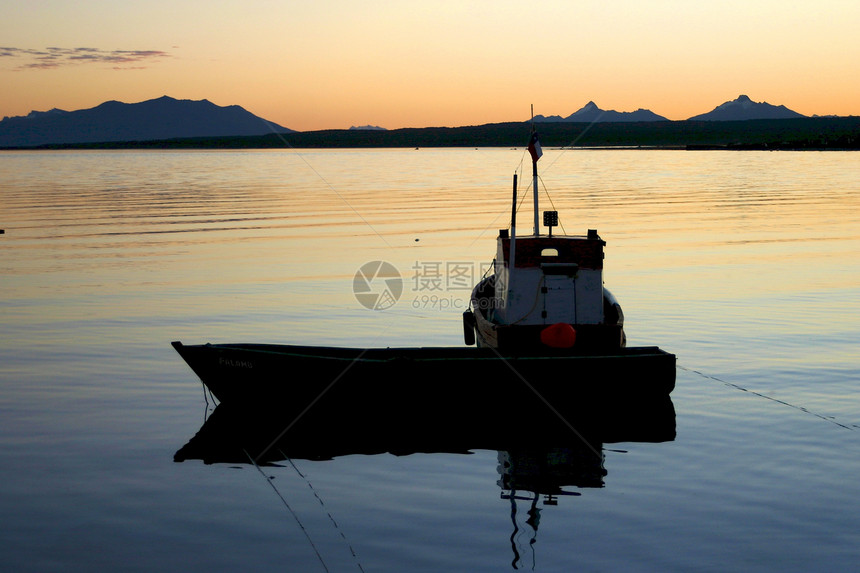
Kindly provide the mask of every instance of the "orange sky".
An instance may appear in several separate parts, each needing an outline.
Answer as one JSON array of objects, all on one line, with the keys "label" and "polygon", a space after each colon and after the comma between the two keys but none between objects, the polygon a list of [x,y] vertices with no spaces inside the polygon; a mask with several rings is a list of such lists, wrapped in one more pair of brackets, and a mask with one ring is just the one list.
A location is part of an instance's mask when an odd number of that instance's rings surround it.
[{"label": "orange sky", "polygon": [[629,112],[641,107],[677,121],[705,112],[742,94],[808,115],[860,115],[860,40],[860,3],[856,0],[641,0],[447,1],[317,0],[310,2],[263,0],[151,0],[147,2],[25,0],[0,0],[0,116],[24,115],[33,110],[90,108],[106,100],[136,102],[166,95],[181,99],[207,99],[219,105],[237,105],[291,129],[311,130],[371,124],[389,128],[466,125],[527,119],[531,103],[537,114],[567,116],[592,99],[602,108]]}]

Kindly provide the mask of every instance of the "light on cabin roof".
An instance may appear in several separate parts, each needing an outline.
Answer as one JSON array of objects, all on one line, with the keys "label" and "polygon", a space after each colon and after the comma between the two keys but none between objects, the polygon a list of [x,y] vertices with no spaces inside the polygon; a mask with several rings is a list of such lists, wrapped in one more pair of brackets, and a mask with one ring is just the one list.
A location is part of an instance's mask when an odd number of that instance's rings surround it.
[{"label": "light on cabin roof", "polygon": [[549,236],[552,237],[552,228],[558,225],[558,211],[543,211],[543,225],[549,228]]}]

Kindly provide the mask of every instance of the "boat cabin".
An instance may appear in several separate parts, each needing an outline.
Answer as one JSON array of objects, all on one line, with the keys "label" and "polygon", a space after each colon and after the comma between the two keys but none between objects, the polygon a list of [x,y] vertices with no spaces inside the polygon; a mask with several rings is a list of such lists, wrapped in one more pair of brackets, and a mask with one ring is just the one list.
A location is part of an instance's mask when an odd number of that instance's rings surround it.
[{"label": "boat cabin", "polygon": [[495,301],[491,320],[499,325],[547,325],[561,323],[580,325],[604,323],[604,294],[602,274],[605,242],[598,235],[596,230],[589,230],[587,236],[534,236],[516,237],[512,243],[507,229],[501,230],[497,241],[497,255],[495,261]]}]

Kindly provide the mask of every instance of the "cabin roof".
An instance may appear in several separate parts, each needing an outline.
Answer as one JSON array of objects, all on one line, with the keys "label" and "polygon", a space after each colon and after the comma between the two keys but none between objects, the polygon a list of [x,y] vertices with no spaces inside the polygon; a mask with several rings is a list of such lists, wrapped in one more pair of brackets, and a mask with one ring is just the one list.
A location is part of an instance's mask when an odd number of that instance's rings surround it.
[{"label": "cabin roof", "polygon": [[[585,269],[602,269],[604,256],[603,249],[606,243],[595,233],[584,236],[558,235],[532,236],[516,237],[515,260],[515,268],[539,267],[543,263],[574,263]],[[510,255],[510,237],[499,236],[499,240],[504,261],[509,263]]]}]

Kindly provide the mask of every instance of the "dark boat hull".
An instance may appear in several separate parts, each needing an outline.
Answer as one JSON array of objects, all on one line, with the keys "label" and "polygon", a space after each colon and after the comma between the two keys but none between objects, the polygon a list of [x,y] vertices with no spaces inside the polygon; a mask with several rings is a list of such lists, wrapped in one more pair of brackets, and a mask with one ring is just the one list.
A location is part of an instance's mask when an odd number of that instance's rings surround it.
[{"label": "dark boat hull", "polygon": [[655,347],[623,348],[601,354],[561,351],[536,354],[503,355],[491,348],[450,347],[366,349],[252,344],[221,344],[189,345],[174,341],[173,346],[199,377],[219,402],[259,403],[276,401],[299,412],[323,400],[328,408],[348,409],[357,403],[371,416],[375,407],[382,411],[391,404],[420,403],[425,406],[476,408],[506,408],[514,398],[519,406],[526,404],[561,409],[585,397],[618,396],[657,396],[670,394],[675,384],[675,356]]}]

